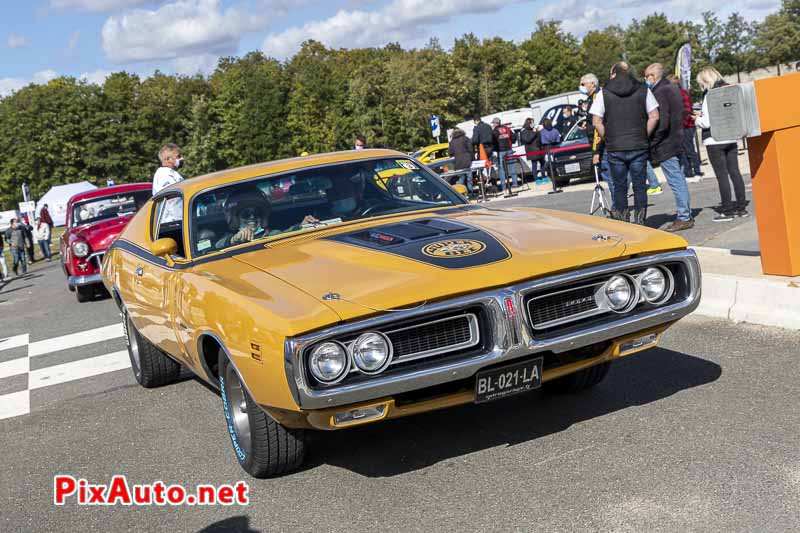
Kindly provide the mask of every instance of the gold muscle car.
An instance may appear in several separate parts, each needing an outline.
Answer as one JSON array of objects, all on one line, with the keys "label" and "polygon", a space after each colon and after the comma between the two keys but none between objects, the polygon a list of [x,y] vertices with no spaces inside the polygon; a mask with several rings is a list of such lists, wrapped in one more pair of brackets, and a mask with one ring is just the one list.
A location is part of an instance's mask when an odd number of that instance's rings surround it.
[{"label": "gold muscle car", "polygon": [[146,388],[174,382],[184,366],[218,390],[235,457],[248,473],[258,478],[291,471],[303,462],[308,430],[334,430],[468,403],[498,400],[539,387],[558,393],[581,390],[602,382],[615,359],[655,346],[668,326],[695,309],[700,299],[699,261],[681,237],[643,227],[591,216],[529,208],[496,208],[472,205],[423,165],[398,152],[387,150],[365,150],[301,157],[218,172],[169,186],[144,205],[104,256],[102,277],[122,314],[135,379]]}]

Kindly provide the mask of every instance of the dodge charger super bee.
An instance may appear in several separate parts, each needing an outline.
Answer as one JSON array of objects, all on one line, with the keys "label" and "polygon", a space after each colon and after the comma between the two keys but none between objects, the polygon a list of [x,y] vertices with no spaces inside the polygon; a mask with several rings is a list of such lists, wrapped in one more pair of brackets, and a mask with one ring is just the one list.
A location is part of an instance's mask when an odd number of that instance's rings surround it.
[{"label": "dodge charger super bee", "polygon": [[681,237],[640,226],[589,216],[531,208],[496,208],[472,205],[423,165],[397,151],[363,150],[296,158],[218,172],[172,185],[145,203],[104,256],[101,275],[122,314],[134,378],[146,388],[172,383],[185,366],[220,392],[223,416],[236,458],[248,473],[258,478],[290,471],[302,464],[309,430],[335,430],[468,403],[494,401],[541,387],[555,393],[589,388],[604,380],[614,360],[657,345],[665,329],[699,305],[700,275],[697,258]]}]

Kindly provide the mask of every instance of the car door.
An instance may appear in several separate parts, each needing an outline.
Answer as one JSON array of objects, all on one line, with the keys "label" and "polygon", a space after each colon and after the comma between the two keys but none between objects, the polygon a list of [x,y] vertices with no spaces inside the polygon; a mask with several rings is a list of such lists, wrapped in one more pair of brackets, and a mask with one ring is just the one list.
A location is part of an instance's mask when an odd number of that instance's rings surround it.
[{"label": "car door", "polygon": [[143,253],[146,257],[134,257],[133,267],[136,299],[139,313],[137,326],[142,334],[161,349],[177,359],[183,359],[184,355],[175,333],[175,285],[180,274],[187,262],[184,243],[183,218],[183,197],[176,193],[156,200],[151,215],[151,225],[148,237],[150,244],[161,238],[173,238],[179,246],[177,252],[170,257],[173,264],[169,265],[165,259]]}]

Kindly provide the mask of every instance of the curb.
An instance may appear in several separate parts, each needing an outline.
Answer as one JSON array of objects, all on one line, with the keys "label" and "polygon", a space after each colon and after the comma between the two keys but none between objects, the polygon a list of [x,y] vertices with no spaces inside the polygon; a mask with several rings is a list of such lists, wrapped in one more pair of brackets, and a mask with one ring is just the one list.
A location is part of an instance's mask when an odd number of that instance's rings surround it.
[{"label": "curb", "polygon": [[[702,300],[695,313],[700,315],[769,326],[800,330],[800,279],[781,279],[759,278],[729,275],[710,272],[703,272],[702,277]],[[704,268],[702,260],[700,268]]]}]

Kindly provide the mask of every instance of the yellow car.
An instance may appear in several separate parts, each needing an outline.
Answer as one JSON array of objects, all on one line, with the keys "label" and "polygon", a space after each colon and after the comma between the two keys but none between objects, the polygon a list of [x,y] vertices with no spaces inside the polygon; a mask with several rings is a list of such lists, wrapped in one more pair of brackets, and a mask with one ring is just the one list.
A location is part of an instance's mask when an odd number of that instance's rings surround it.
[{"label": "yellow car", "polygon": [[417,151],[412,153],[411,157],[425,164],[436,162],[450,158],[449,151],[449,143],[438,143],[440,144],[435,144],[424,147]]},{"label": "yellow car", "polygon": [[[391,150],[365,150],[308,156],[238,168],[190,179],[164,189],[140,209],[105,255],[101,274],[122,314],[135,379],[146,388],[174,382],[183,366],[220,391],[222,410],[236,459],[251,476],[262,477],[290,471],[303,463],[308,430],[336,430],[468,403],[498,400],[541,387],[553,391],[578,391],[601,382],[615,359],[655,346],[667,327],[696,308],[701,294],[698,260],[681,237],[640,226],[590,216],[532,208],[489,208],[472,205],[418,161]],[[406,172],[387,182],[379,173],[396,169]]]}]

